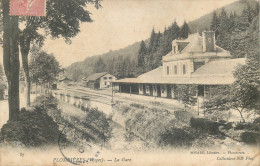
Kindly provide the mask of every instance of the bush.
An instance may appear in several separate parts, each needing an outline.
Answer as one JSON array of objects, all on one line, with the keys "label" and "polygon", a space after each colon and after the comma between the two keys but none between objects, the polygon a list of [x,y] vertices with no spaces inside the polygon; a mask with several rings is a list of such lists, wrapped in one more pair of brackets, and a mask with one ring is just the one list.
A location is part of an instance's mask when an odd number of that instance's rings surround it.
[{"label": "bush", "polygon": [[241,134],[241,140],[246,143],[249,144],[253,145],[257,145],[257,139],[259,143],[260,139],[260,134],[255,132],[249,132],[247,131]]},{"label": "bush", "polygon": [[42,96],[38,96],[35,100],[33,104],[34,107],[40,107],[38,108],[46,110],[49,109],[58,109],[57,107],[58,103],[57,99],[53,96],[51,95],[40,95]]},{"label": "bush", "polygon": [[186,123],[189,123],[190,121],[190,119],[193,115],[190,113],[186,111],[175,111],[174,114],[176,119]]},{"label": "bush", "polygon": [[85,120],[85,124],[84,122],[85,127],[96,131],[95,133],[97,134],[99,138],[105,141],[109,141],[108,140],[111,136],[111,127],[109,121],[104,113],[99,111],[95,108],[91,109],[90,109]]},{"label": "bush", "polygon": [[234,129],[237,130],[247,130],[259,132],[260,130],[260,125],[258,121],[258,119],[257,119],[252,123],[244,123],[242,122],[237,124]]},{"label": "bush", "polygon": [[165,130],[160,136],[159,141],[159,145],[164,146],[183,147],[181,148],[190,147],[192,144],[193,139],[194,141],[194,137],[183,129],[177,128],[170,128],[172,129]]},{"label": "bush", "polygon": [[193,118],[193,116],[190,120],[190,126],[193,128],[201,130],[207,132],[207,133],[215,135],[220,133],[219,128],[218,130],[219,126],[225,126],[225,124],[220,123],[208,120],[209,119],[199,118]]},{"label": "bush", "polygon": [[24,145],[28,147],[33,146],[41,146],[49,144],[56,144],[59,136],[60,132],[58,129],[58,125],[54,122],[52,118],[48,116],[45,110],[41,109],[37,107],[32,111],[27,111],[23,109],[20,114],[20,117],[18,121],[9,121],[2,127],[0,135],[0,142],[5,143],[17,141],[21,142]]},{"label": "bush", "polygon": [[144,109],[146,107],[144,105],[137,103],[131,103],[130,106],[133,107],[141,109]]}]

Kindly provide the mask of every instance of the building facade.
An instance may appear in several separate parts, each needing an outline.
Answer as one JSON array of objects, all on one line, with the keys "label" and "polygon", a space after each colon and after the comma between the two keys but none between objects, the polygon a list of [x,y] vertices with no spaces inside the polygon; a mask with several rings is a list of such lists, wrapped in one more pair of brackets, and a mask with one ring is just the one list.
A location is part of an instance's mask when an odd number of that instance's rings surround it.
[{"label": "building facade", "polygon": [[116,79],[116,77],[106,72],[102,72],[104,73],[95,73],[91,75],[86,78],[83,78],[83,81],[86,87],[93,89],[102,89],[111,87],[112,83],[112,81],[115,81]]},{"label": "building facade", "polygon": [[214,32],[208,31],[204,31],[201,37],[198,33],[192,34],[186,39],[182,40],[176,40],[172,41],[172,51],[162,57],[162,66],[143,74],[136,78],[127,78],[114,81],[113,84],[115,90],[121,92],[136,94],[159,97],[172,98],[176,98],[176,85],[180,85],[184,84],[189,85],[198,85],[197,95],[204,96],[206,95],[210,88],[219,85],[228,85],[234,82],[233,72],[234,72],[238,64],[245,64],[245,58],[231,59],[230,53],[222,48],[216,45]]}]

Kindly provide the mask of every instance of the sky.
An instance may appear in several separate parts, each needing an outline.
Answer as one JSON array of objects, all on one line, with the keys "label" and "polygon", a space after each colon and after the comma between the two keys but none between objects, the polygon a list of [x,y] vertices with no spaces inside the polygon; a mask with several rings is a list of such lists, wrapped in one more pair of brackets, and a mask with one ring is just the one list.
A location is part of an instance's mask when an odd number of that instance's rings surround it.
[{"label": "sky", "polygon": [[[95,55],[99,55],[107,52],[111,50],[115,50],[123,48],[136,42],[149,38],[151,31],[154,26],[156,32],[163,31],[165,27],[169,26],[176,20],[180,27],[184,21],[188,22],[198,18],[218,8],[220,8],[237,0],[104,0],[101,2],[102,8],[97,10],[93,6],[89,5],[86,9],[92,13],[91,17],[95,21],[91,23],[82,23],[80,28],[81,32],[76,37],[72,39],[72,43],[69,45],[65,43],[64,38],[53,40],[49,38],[46,40],[43,49],[49,53],[53,53],[60,63],[62,67],[66,67],[75,62],[84,60],[86,58]],[[0,50],[0,54],[2,55],[2,50]],[[2,56],[0,60],[2,63]]]}]

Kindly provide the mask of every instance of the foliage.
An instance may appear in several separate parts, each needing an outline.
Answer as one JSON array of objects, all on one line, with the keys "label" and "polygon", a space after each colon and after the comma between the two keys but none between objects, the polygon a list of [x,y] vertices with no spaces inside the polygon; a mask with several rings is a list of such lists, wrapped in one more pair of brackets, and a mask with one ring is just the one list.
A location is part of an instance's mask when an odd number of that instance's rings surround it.
[{"label": "foliage", "polygon": [[218,130],[219,126],[224,126],[224,124],[217,122],[211,121],[207,119],[201,118],[193,118],[193,116],[190,120],[190,126],[193,128],[207,132],[207,133],[215,135],[220,133],[219,128]]},{"label": "foliage", "polygon": [[243,133],[242,132],[241,137],[240,135],[242,141],[248,144],[254,145],[256,146],[260,139],[260,135],[259,132],[251,132],[247,131]]},{"label": "foliage", "polygon": [[188,38],[189,33],[190,35],[190,30],[188,25],[185,21],[184,23],[180,29],[179,36],[180,38],[184,39]]},{"label": "foliage", "polygon": [[97,109],[93,108],[94,109],[90,109],[85,120],[84,124],[88,126],[92,125],[93,127],[98,129],[99,132],[97,132],[99,138],[101,138],[105,143],[111,136],[111,129],[109,121],[106,117],[106,115],[102,112],[98,111]]},{"label": "foliage", "polygon": [[95,73],[105,72],[105,65],[106,65],[100,57],[96,63],[95,63],[93,71]]},{"label": "foliage", "polygon": [[[260,62],[259,51],[255,52],[248,52],[248,54],[245,65],[239,65],[234,73],[235,81],[230,87],[226,86],[219,86],[213,90],[212,96],[208,99],[210,100],[203,102],[206,109],[206,113],[211,114],[211,115],[220,112],[226,111],[230,109],[234,109],[239,112],[242,120],[245,121],[243,116],[243,112],[251,112],[257,115],[260,115],[259,108],[260,110],[260,105],[258,101],[260,96],[259,97],[260,76]],[[213,93],[215,89],[217,93]]]},{"label": "foliage", "polygon": [[0,80],[3,81],[4,79],[4,74],[2,65],[0,63]]},{"label": "foliage", "polygon": [[215,10],[213,14],[210,27],[210,30],[215,31],[216,39],[216,44],[221,47],[227,50],[236,58],[241,57],[245,57],[248,51],[254,51],[258,50],[259,44],[258,36],[259,30],[259,4],[251,4],[247,1],[241,15],[237,15],[236,12],[232,12],[231,11],[229,15],[223,7],[218,17]]},{"label": "foliage", "polygon": [[15,121],[9,121],[2,127],[0,135],[0,141],[3,143],[14,143],[14,141],[19,142],[20,142],[27,147],[36,146],[42,146],[50,144],[56,144],[59,136],[60,132],[58,129],[58,125],[52,120],[52,118],[47,115],[46,110],[41,109],[40,107],[36,107],[32,111],[28,111],[24,109],[21,111],[19,120]]},{"label": "foliage", "polygon": [[182,147],[181,148],[189,147],[191,146],[194,139],[194,136],[187,132],[183,129],[177,128],[172,128],[164,131],[159,137],[159,144],[162,146]]},{"label": "foliage", "polygon": [[51,110],[55,109],[54,110],[58,109],[57,104],[58,106],[58,102],[56,98],[51,95],[43,95],[36,97],[36,98],[33,105],[34,107],[39,108],[43,110],[47,110],[51,109]]},{"label": "foliage", "polygon": [[49,54],[45,53],[47,52],[40,51],[42,52],[38,52],[33,55],[32,55],[29,68],[30,68],[30,72],[31,78],[33,83],[44,84],[48,83],[52,83],[57,80],[57,77],[58,75],[61,71],[59,64],[59,63],[54,56],[55,55]]},{"label": "foliage", "polygon": [[181,100],[185,107],[185,111],[184,109],[185,112],[187,107],[189,105],[194,105],[196,102],[196,92],[197,86],[195,85],[177,85],[176,90],[176,91],[178,95],[178,99]]},{"label": "foliage", "polygon": [[[162,56],[164,56],[171,51],[171,42],[175,39],[179,38],[179,34],[180,28],[174,20],[173,24],[168,27],[166,27],[162,34],[156,36],[161,36],[159,40],[159,47],[152,50],[157,50],[151,55],[146,57],[151,61],[146,63],[149,69],[149,70],[142,71],[138,66],[138,52],[141,46],[141,42],[137,42],[122,49],[114,51],[110,51],[104,54],[96,56],[88,57],[82,62],[78,62],[73,64],[66,69],[67,76],[75,81],[79,80],[83,77],[85,77],[94,73],[94,65],[99,59],[101,56],[102,61],[106,63],[104,71],[106,71],[114,75],[118,78],[131,77],[136,77],[141,74],[157,67],[161,65]],[[232,30],[241,27],[235,21],[233,28],[228,28],[233,31],[229,35],[225,35],[230,37],[230,45],[221,44],[217,40],[217,44],[226,50],[231,51],[231,55],[238,57],[242,57],[246,54],[243,53],[248,49],[253,50],[259,46],[258,41],[258,31],[257,27],[251,27],[253,32],[248,32],[248,34],[238,33],[233,33],[236,30]],[[212,15],[212,12],[196,20],[189,22],[188,25],[192,33],[199,32],[204,30],[209,29]],[[239,16],[242,14],[243,8],[247,5],[239,1],[233,3],[228,6],[225,10],[228,15],[232,12],[232,15],[234,15],[234,20],[240,20]],[[149,46],[151,35],[148,40],[144,40],[146,47],[149,48]],[[252,1],[249,2],[253,9],[256,3]],[[222,10],[216,10],[217,19],[219,19],[218,15]],[[254,21],[258,22],[258,19],[254,18],[253,23]],[[122,64],[123,63],[127,65],[125,68]],[[258,24],[256,23],[253,25],[258,26]],[[233,24],[229,23],[229,27]],[[215,36],[218,36],[217,32]],[[224,42],[229,40],[223,40]],[[160,34],[158,33],[154,32],[156,34]],[[145,63],[142,65],[145,66]],[[249,38],[246,36],[250,36]]]},{"label": "foliage", "polygon": [[260,78],[260,62],[259,51],[257,52],[249,52],[248,57],[246,60],[246,64],[238,66],[238,67],[234,73],[234,75],[236,79],[232,86],[233,87],[232,91],[233,95],[231,103],[231,107],[239,111],[243,120],[242,113],[243,110],[248,111],[254,111],[254,113],[260,115],[259,108],[260,110],[260,105],[258,101],[259,100],[259,96]]},{"label": "foliage", "polygon": [[186,123],[189,123],[190,122],[190,118],[193,116],[190,112],[184,111],[174,111],[175,118],[179,121]]},{"label": "foliage", "polygon": [[236,127],[235,125],[234,130],[244,130],[258,132],[260,131],[260,124],[255,122],[250,122],[252,123],[248,122],[246,123],[240,123],[236,124]]},{"label": "foliage", "polygon": [[142,73],[145,69],[144,62],[145,62],[145,58],[148,52],[147,53],[147,48],[145,42],[143,41],[141,41],[140,48],[138,52],[138,59],[137,66],[142,69]]},{"label": "foliage", "polygon": [[205,114],[207,118],[219,120],[227,120],[228,116],[227,115],[230,108],[231,107],[227,104],[230,100],[230,86],[217,86],[215,87],[211,87],[209,92],[210,94],[209,98],[208,99],[204,101],[203,105],[205,109]]},{"label": "foliage", "polygon": [[[125,104],[116,104],[115,109],[116,107],[116,112],[117,114],[121,114],[124,118],[126,130],[131,133],[132,132],[149,142],[152,142],[159,146],[168,146],[169,144],[167,143],[166,136],[168,134],[174,134],[175,130],[177,133],[178,131],[172,128],[181,128],[185,126],[188,126],[188,123],[181,121],[176,120],[174,114],[165,109],[154,107],[154,106],[150,108],[141,104],[135,104],[133,103],[129,105]],[[178,139],[177,136],[174,138]],[[166,134],[163,136],[161,135]],[[180,135],[179,138],[180,140]]]},{"label": "foliage", "polygon": [[219,20],[217,16],[216,11],[215,12],[214,10],[213,15],[211,22],[210,29],[211,30],[215,32],[215,36],[218,36],[219,32],[218,33],[219,25]]}]

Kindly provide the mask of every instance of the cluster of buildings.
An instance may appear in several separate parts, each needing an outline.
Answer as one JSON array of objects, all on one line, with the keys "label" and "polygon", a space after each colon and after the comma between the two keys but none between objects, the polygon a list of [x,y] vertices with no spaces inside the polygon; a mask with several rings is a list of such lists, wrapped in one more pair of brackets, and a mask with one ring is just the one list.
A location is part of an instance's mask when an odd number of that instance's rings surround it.
[{"label": "cluster of buildings", "polygon": [[[112,87],[113,91],[124,93],[135,94],[158,97],[171,98],[175,99],[177,96],[176,86],[184,84],[187,85],[197,85],[197,96],[204,96],[210,95],[210,89],[215,86],[222,85],[231,85],[234,81],[233,73],[239,64],[245,64],[245,58],[232,59],[231,53],[216,45],[214,32],[210,31],[202,31],[202,36],[198,33],[191,34],[187,39],[180,39],[172,41],[172,50],[166,55],[162,57],[162,66],[141,75],[136,78],[126,78],[117,80],[116,77],[106,72],[100,73],[96,73],[82,79],[84,86],[93,89],[102,89]],[[67,77],[60,81],[67,83],[70,81]]]},{"label": "cluster of buildings", "polygon": [[137,94],[151,96],[170,98],[177,98],[176,89],[176,85],[184,84],[188,85],[192,84],[198,86],[197,93],[198,96],[207,96],[211,87],[222,85],[228,85],[234,83],[234,78],[233,74],[238,64],[245,64],[245,58],[233,59],[230,53],[222,48],[216,45],[214,32],[210,31],[204,31],[201,36],[197,33],[189,35],[187,39],[172,41],[172,51],[162,57],[162,66],[141,75],[136,78],[127,78],[113,81],[113,88],[119,92]]}]

